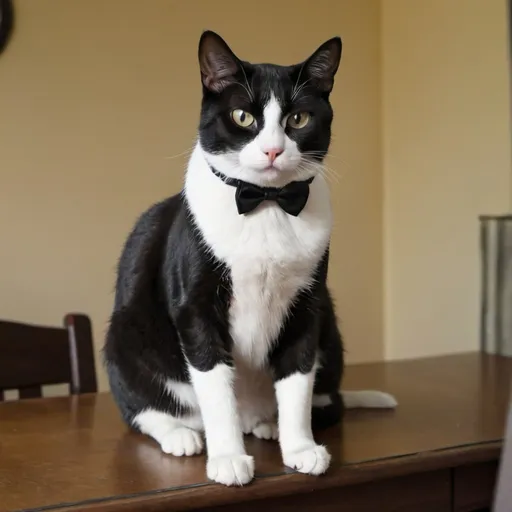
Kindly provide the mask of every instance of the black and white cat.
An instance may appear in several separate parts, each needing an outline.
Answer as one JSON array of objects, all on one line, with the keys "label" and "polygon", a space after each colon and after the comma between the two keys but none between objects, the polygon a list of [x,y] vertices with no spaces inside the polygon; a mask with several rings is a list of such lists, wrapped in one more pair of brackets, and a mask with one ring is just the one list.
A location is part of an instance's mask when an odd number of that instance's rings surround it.
[{"label": "black and white cat", "polygon": [[208,30],[200,37],[199,57],[203,94],[198,140],[190,159],[183,192],[149,208],[140,218],[127,241],[119,263],[115,302],[104,350],[112,393],[127,424],[158,441],[163,451],[177,456],[199,454],[203,449],[203,431],[206,437],[208,478],[226,485],[246,485],[254,476],[254,459],[245,452],[243,433],[279,441],[284,464],[303,473],[317,475],[326,472],[331,458],[326,448],[315,443],[311,430],[339,422],[343,406],[395,407],[394,397],[377,391],[343,392],[343,401],[339,391],[343,367],[342,343],[326,281],[332,220],[328,186],[322,174],[322,161],[329,148],[333,114],[329,100],[341,54],[341,39],[334,38],[321,45],[308,60],[294,66],[251,64],[238,59],[220,36]]}]

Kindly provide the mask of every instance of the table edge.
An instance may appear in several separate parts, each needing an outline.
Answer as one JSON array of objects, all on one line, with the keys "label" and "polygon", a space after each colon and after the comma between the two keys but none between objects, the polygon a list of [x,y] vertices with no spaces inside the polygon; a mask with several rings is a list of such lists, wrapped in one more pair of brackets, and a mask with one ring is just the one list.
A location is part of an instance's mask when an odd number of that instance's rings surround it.
[{"label": "table edge", "polygon": [[154,512],[191,510],[268,498],[276,498],[298,493],[307,493],[315,491],[364,483],[371,481],[449,468],[499,459],[503,443],[501,439],[477,444],[447,448],[346,465],[329,470],[326,475],[315,477],[295,473],[259,476],[249,485],[239,488],[229,488],[210,482],[178,488],[158,490],[126,496],[114,496],[28,509],[24,512],[75,512],[79,510],[87,512]]}]

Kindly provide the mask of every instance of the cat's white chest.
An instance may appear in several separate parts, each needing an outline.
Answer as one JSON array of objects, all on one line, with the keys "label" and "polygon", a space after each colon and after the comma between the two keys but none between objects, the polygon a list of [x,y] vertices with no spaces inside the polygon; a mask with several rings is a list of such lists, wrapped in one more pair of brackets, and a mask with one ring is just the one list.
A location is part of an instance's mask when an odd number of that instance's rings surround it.
[{"label": "cat's white chest", "polygon": [[300,225],[283,212],[275,205],[267,205],[251,216],[244,219],[244,227],[226,259],[227,264],[231,271],[232,291],[232,301],[230,309],[230,324],[236,353],[254,366],[261,366],[265,361],[270,348],[278,336],[290,306],[299,291],[310,286],[314,272],[325,249],[326,239],[324,229],[300,229]]},{"label": "cat's white chest", "polygon": [[[187,179],[186,192],[190,207],[203,236],[210,249],[229,269],[232,285],[232,298],[229,311],[229,318],[236,356],[254,367],[260,367],[265,363],[272,344],[278,336],[290,306],[299,291],[311,285],[314,273],[326,251],[330,236],[332,223],[328,187],[321,176],[317,176],[311,185],[309,198],[305,208],[297,218],[283,212],[276,203],[264,203],[255,211],[247,215],[239,215],[235,205],[234,189],[220,181],[208,168],[206,173],[201,172],[201,181],[191,174]],[[189,167],[190,173],[199,171]]]}]

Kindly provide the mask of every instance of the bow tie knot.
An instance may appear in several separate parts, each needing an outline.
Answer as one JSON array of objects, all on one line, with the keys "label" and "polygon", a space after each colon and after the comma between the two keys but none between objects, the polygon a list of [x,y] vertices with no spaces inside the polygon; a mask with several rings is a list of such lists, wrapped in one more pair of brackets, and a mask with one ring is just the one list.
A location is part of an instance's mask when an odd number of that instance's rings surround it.
[{"label": "bow tie knot", "polygon": [[268,188],[264,190],[265,200],[274,201],[278,199],[280,189]]}]

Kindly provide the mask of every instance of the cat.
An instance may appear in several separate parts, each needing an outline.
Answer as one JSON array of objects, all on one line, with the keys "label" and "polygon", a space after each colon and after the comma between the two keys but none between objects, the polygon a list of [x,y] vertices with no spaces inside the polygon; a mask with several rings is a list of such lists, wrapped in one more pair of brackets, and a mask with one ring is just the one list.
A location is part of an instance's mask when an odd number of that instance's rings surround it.
[{"label": "cat", "polygon": [[254,461],[244,448],[244,433],[264,439],[278,439],[284,464],[303,473],[318,475],[326,472],[331,458],[327,448],[314,442],[313,431],[340,422],[344,406],[395,407],[394,397],[377,391],[339,392],[343,369],[343,348],[333,303],[326,283],[332,222],[329,192],[321,165],[330,145],[333,112],[329,99],[341,56],[342,42],[338,36],[325,42],[304,63],[288,66],[242,62],[218,34],[207,30],[200,37],[198,54],[203,93],[197,143],[190,157],[183,191],[151,207],[139,218],[125,244],[118,267],[114,308],[103,349],[111,390],[127,425],[159,442],[163,452],[177,456],[200,454],[203,450],[203,431],[207,450],[207,478],[225,485],[245,485],[254,477]]}]

